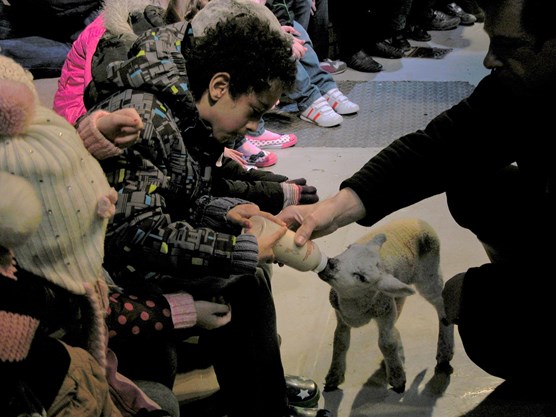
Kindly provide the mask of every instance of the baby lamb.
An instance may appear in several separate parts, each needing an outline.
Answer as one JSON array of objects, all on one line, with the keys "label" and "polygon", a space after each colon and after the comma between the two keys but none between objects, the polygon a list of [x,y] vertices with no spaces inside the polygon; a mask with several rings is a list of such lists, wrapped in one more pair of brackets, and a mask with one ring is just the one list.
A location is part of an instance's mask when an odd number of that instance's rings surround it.
[{"label": "baby lamb", "polygon": [[406,379],[403,348],[399,332],[395,325],[400,314],[406,297],[416,292],[411,285],[436,309],[439,320],[439,331],[436,358],[438,369],[451,369],[449,363],[453,357],[454,343],[454,326],[446,324],[442,290],[444,284],[440,269],[439,251],[440,245],[438,236],[430,225],[420,219],[401,219],[373,228],[370,232],[337,256],[329,259],[326,267],[318,276],[331,286],[329,299],[336,312],[337,322],[334,337],[332,361],[325,380],[325,391],[335,390],[345,379],[346,357],[350,342],[350,329],[368,324],[373,318],[377,320],[379,336],[378,344],[384,358],[388,382],[397,393],[405,392]]}]

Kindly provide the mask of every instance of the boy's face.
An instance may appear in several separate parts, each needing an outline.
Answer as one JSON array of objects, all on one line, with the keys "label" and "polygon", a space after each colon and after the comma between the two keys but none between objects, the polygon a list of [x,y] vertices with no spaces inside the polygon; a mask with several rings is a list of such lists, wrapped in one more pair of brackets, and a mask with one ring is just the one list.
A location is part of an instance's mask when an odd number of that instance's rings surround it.
[{"label": "boy's face", "polygon": [[243,135],[249,130],[256,130],[262,115],[271,109],[279,99],[282,92],[280,88],[276,82],[269,91],[257,94],[255,93],[244,94],[234,99],[229,94],[229,85],[225,76],[219,81],[215,82],[211,82],[211,86],[197,105],[201,119],[212,127],[213,135],[221,144],[235,138],[239,135]]}]

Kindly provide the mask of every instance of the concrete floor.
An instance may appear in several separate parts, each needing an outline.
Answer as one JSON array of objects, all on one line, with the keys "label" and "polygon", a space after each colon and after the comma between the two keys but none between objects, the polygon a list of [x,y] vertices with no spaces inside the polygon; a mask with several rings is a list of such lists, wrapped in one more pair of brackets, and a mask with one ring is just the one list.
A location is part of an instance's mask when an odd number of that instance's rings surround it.
[{"label": "concrete floor", "polygon": [[[380,370],[381,355],[377,345],[377,329],[373,323],[353,331],[347,366],[346,380],[337,391],[324,393],[318,405],[328,408],[337,417],[410,417],[555,416],[556,412],[552,403],[529,393],[513,390],[500,380],[483,372],[467,358],[456,330],[456,350],[452,363],[454,370],[450,376],[434,375],[437,330],[438,322],[433,308],[416,294],[408,299],[398,323],[405,351],[407,380],[406,392],[400,395],[389,389]],[[273,282],[284,366],[287,373],[304,375],[313,378],[322,386],[331,358],[335,315],[328,301],[329,287],[312,272],[301,273],[286,266],[276,267]],[[337,76],[337,80],[368,80],[467,81],[474,85],[487,73],[481,64],[489,42],[480,23],[470,27],[462,27],[446,32],[432,32],[431,46],[450,47],[454,50],[441,60],[412,58],[397,60],[378,59],[384,66],[384,71],[376,74],[366,74],[349,70]],[[280,160],[271,170],[293,178],[304,177],[313,185],[317,186],[321,200],[336,193],[341,180],[349,176],[380,150],[376,148],[342,148],[339,142],[337,148],[308,148],[299,146],[277,151]],[[443,195],[428,199],[386,218],[418,217],[430,222],[441,238],[441,265],[445,278],[487,261],[482,249],[469,232],[458,227],[448,213]],[[180,375],[175,390],[185,400],[204,396],[218,388],[210,368]],[[365,229],[357,225],[351,225],[317,241],[322,250],[331,256],[338,254],[364,233]],[[50,106],[55,84],[51,80],[37,80],[43,102]],[[369,117],[363,113],[356,117]]]}]

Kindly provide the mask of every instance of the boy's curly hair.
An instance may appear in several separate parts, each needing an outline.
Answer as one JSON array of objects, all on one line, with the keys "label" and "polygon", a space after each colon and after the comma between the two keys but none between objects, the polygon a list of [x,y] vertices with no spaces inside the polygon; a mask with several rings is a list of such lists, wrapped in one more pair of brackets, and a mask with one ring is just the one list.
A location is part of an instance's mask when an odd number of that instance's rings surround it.
[{"label": "boy's curly hair", "polygon": [[182,45],[182,51],[186,61],[187,73],[189,80],[189,88],[197,101],[207,89],[211,78],[218,72],[226,72],[230,74],[230,94],[233,98],[253,92],[257,93],[268,91],[276,81],[282,86],[284,92],[290,91],[295,84],[296,65],[292,57],[291,46],[287,39],[278,31],[274,29],[266,22],[251,14],[240,14],[221,21],[205,31],[204,36],[194,38],[189,46]]}]

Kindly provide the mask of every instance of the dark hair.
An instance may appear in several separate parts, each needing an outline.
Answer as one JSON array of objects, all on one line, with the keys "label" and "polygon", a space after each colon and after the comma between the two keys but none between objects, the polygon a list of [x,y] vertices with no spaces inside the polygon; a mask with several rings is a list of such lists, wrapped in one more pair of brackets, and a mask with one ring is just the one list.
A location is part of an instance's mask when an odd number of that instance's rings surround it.
[{"label": "dark hair", "polygon": [[[532,35],[536,38],[538,44],[541,45],[546,41],[556,37],[556,25],[554,25],[553,20],[556,13],[556,1],[552,0],[523,0],[523,6],[521,18],[521,24],[524,30]],[[486,15],[494,18],[500,8],[511,2],[516,0],[477,0],[478,5],[484,10]]]},{"label": "dark hair", "polygon": [[233,98],[253,92],[257,93],[268,91],[274,82],[278,81],[282,86],[284,91],[290,91],[295,84],[296,64],[292,59],[291,45],[279,31],[271,28],[270,24],[253,15],[247,14],[239,14],[219,22],[205,31],[204,36],[193,39],[190,46],[182,45],[182,52],[185,57],[189,82],[189,88],[197,101],[206,90],[213,75],[219,72],[226,72],[230,74],[230,94]]}]

